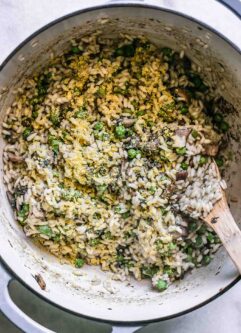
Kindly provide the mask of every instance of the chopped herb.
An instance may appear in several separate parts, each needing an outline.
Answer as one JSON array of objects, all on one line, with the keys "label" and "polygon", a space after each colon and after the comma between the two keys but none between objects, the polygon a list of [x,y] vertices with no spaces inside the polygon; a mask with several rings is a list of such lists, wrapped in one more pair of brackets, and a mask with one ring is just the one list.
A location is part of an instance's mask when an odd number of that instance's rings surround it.
[{"label": "chopped herb", "polygon": [[22,134],[24,140],[28,140],[27,139],[31,133],[32,132],[32,128],[30,127],[26,127],[28,128],[25,128]]},{"label": "chopped herb", "polygon": [[223,115],[220,113],[215,113],[213,117],[214,122],[218,124],[222,122],[223,120]]},{"label": "chopped herb", "polygon": [[104,128],[104,124],[101,122],[97,122],[96,124],[95,122],[94,128],[96,131],[100,131]]},{"label": "chopped herb", "polygon": [[197,248],[199,248],[203,246],[203,242],[202,237],[198,235],[195,240],[194,246]]},{"label": "chopped herb", "polygon": [[50,115],[49,119],[55,127],[59,126],[59,125],[61,121],[60,122],[60,117],[59,113],[55,111],[56,112],[52,112]]},{"label": "chopped herb", "polygon": [[100,239],[94,238],[96,239],[90,239],[89,242],[90,247],[91,246],[95,246],[99,244],[100,243]]},{"label": "chopped herb", "polygon": [[22,203],[21,207],[20,205],[20,208],[17,213],[18,219],[21,224],[25,224],[24,223],[27,218],[29,214],[29,210],[30,208],[29,204],[25,203]]},{"label": "chopped herb", "polygon": [[183,170],[187,170],[189,165],[185,162],[183,162],[181,163],[181,167]]},{"label": "chopped herb", "polygon": [[182,155],[181,156],[186,154],[186,147],[182,147],[180,148],[176,148],[176,152],[178,155]]},{"label": "chopped herb", "polygon": [[205,257],[204,255],[202,262],[204,265],[208,265],[211,261],[211,257],[207,255]]},{"label": "chopped herb", "polygon": [[127,57],[133,57],[135,54],[135,47],[131,44],[126,44],[121,47],[116,49],[114,53],[115,58],[116,57],[120,56]]},{"label": "chopped herb", "polygon": [[47,225],[40,225],[42,226],[38,226],[38,229],[40,233],[49,236],[47,237],[52,237],[52,229]]},{"label": "chopped herb", "polygon": [[71,51],[72,54],[81,54],[82,52],[82,50],[77,46],[72,46]]},{"label": "chopped herb", "polygon": [[97,96],[100,97],[104,97],[106,94],[106,89],[103,87],[99,87],[99,88],[96,93]]},{"label": "chopped herb", "polygon": [[192,136],[195,140],[199,135],[199,133],[195,130],[194,129],[191,133]]},{"label": "chopped herb", "polygon": [[141,272],[143,276],[143,277],[147,277],[151,278],[158,272],[159,268],[156,266],[147,266],[149,267],[144,266],[141,270]]},{"label": "chopped herb", "polygon": [[81,107],[80,107],[78,111],[75,112],[74,117],[77,118],[82,119],[86,118],[87,113],[87,109],[83,106]]}]

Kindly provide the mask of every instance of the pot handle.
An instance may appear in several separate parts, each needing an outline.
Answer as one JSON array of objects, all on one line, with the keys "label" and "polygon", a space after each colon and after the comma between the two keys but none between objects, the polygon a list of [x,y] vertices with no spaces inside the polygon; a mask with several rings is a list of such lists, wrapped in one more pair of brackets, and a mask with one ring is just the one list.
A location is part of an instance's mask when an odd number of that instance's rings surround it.
[{"label": "pot handle", "polygon": [[18,308],[11,298],[9,292],[9,284],[14,278],[7,272],[2,263],[0,263],[0,309],[5,316],[14,324],[24,332],[27,333],[54,333],[54,332],[44,327],[36,322],[26,315],[23,311]]},{"label": "pot handle", "polygon": [[[0,260],[0,310],[10,321],[24,332],[27,333],[55,333],[55,332],[41,325],[33,320],[20,309],[16,305],[11,298],[9,292],[9,286],[10,282],[14,280],[14,277],[10,275],[10,273],[5,269],[4,265]],[[112,333],[133,333],[142,327],[124,327],[112,326]]]}]

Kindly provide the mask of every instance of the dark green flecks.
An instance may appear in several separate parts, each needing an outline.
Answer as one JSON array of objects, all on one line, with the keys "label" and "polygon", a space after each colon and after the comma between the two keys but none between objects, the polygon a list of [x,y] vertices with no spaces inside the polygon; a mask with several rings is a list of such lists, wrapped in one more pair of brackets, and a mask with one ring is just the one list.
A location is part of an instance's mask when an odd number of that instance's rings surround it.
[{"label": "dark green flecks", "polygon": [[29,214],[29,211],[30,207],[28,203],[22,203],[22,206],[21,204],[20,208],[17,213],[19,223],[22,224],[24,224]]},{"label": "dark green flecks", "polygon": [[208,265],[211,261],[212,260],[210,256],[206,255],[205,257],[204,255],[202,262],[204,265]]},{"label": "dark green flecks", "polygon": [[100,239],[96,238],[92,239],[89,240],[89,245],[94,247],[95,246],[99,244],[100,243]]},{"label": "dark green flecks", "polygon": [[222,167],[224,164],[224,162],[222,158],[220,157],[216,157],[215,160],[218,167]]},{"label": "dark green flecks", "polygon": [[163,291],[167,289],[168,285],[168,284],[165,280],[161,279],[160,278],[157,282],[157,284],[155,286],[158,291]]},{"label": "dark green flecks", "polygon": [[201,248],[203,246],[203,242],[202,237],[198,235],[195,240],[194,245],[196,248]]},{"label": "dark green flecks", "polygon": [[60,141],[53,136],[50,135],[48,139],[48,143],[49,143],[51,147],[53,152],[54,152],[54,155],[57,155],[59,151],[59,147]]},{"label": "dark green flecks", "polygon": [[85,262],[84,259],[80,258],[76,258],[75,261],[75,266],[76,268],[80,268],[84,266]]},{"label": "dark green flecks", "polygon": [[147,277],[151,278],[158,272],[159,268],[160,267],[154,266],[144,266],[141,270],[142,276],[145,278],[149,278]]},{"label": "dark green flecks", "polygon": [[32,130],[32,127],[28,127],[26,128],[25,128],[22,134],[23,139],[26,140],[27,140],[27,139],[32,132],[33,128]]},{"label": "dark green flecks", "polygon": [[85,119],[87,115],[87,111],[86,107],[82,106],[83,107],[80,107],[78,111],[75,112],[74,117],[77,118],[81,119]]},{"label": "dark green flecks", "polygon": [[52,123],[54,127],[56,127],[60,125],[60,121],[61,122],[59,113],[56,111],[54,112],[52,112],[49,117],[49,119]]},{"label": "dark green flecks", "polygon": [[71,53],[76,55],[77,54],[82,54],[82,50],[77,46],[72,46],[71,49]]},{"label": "dark green flecks", "polygon": [[115,58],[116,57],[120,56],[127,57],[133,57],[135,54],[135,48],[133,44],[126,44],[121,47],[117,48],[114,53]]},{"label": "dark green flecks", "polygon": [[226,121],[222,121],[219,125],[220,126],[218,126],[221,131],[221,132],[226,133],[229,129],[229,125]]}]

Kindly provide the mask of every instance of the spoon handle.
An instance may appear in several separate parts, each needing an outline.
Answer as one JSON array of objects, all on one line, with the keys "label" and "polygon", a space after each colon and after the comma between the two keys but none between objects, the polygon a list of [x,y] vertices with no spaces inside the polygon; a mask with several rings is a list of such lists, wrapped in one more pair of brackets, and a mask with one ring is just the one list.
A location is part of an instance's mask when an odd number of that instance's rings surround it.
[{"label": "spoon handle", "polygon": [[[219,237],[220,239],[240,273],[241,275],[241,232],[233,218],[228,206],[227,204],[222,205],[220,201],[221,206],[219,210],[218,209],[212,212],[212,216],[210,216],[206,222],[212,227]],[[215,211],[219,213],[215,215]]]}]

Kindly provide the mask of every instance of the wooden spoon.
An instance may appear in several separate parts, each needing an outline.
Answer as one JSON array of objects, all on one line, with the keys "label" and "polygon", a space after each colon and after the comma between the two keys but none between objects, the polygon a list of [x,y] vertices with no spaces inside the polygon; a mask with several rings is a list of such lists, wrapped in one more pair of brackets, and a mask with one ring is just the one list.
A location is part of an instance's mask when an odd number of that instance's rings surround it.
[{"label": "wooden spoon", "polygon": [[[215,204],[213,209],[203,220],[216,232],[231,258],[241,274],[241,232],[231,214],[227,201],[224,191],[221,188],[222,194],[222,198]],[[217,166],[214,161],[219,180],[221,179],[219,171]]]}]

